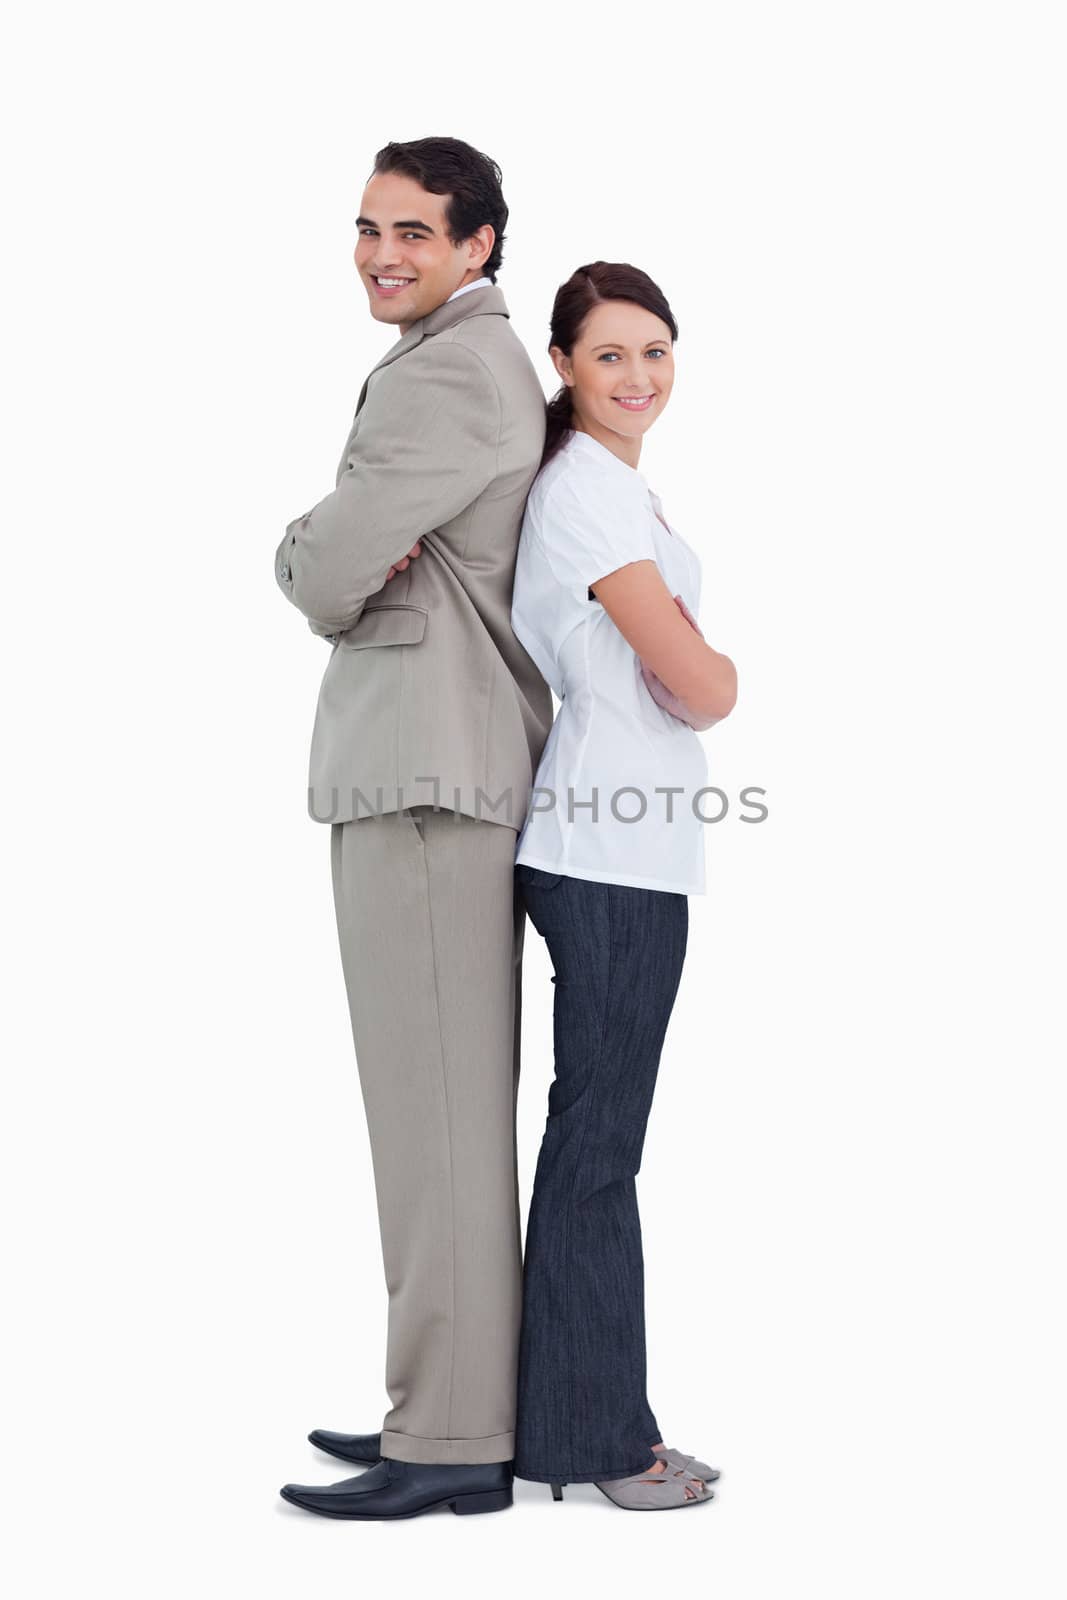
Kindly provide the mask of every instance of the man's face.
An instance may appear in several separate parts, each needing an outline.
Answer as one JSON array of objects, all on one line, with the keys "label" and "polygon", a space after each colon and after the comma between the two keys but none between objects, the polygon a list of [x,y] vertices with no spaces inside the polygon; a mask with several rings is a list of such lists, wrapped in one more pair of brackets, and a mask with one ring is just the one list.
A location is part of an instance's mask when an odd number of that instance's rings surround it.
[{"label": "man's face", "polygon": [[[450,196],[429,193],[410,177],[394,173],[374,174],[364,190],[357,222],[359,236],[353,259],[368,294],[371,313],[376,320],[399,326],[401,332],[444,302],[460,286],[477,278],[494,244],[494,230],[487,224],[461,245],[453,245],[446,234],[445,211]],[[379,280],[403,280],[397,285]]]}]

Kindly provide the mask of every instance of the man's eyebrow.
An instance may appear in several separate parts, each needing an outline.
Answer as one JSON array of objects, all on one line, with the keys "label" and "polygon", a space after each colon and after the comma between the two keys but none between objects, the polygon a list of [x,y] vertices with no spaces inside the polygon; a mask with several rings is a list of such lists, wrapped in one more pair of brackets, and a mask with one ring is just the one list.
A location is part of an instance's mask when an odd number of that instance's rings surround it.
[{"label": "man's eyebrow", "polygon": [[[401,229],[417,229],[422,230],[432,235],[434,231],[430,225],[417,219],[396,222],[394,226]],[[367,225],[378,228],[378,224],[368,217],[362,215],[357,217],[356,226]]]},{"label": "man's eyebrow", "polygon": [[[626,347],[616,344],[602,344],[592,348],[591,354],[597,350],[609,348],[614,349],[621,350]],[[651,345],[665,345],[670,341],[663,338],[656,338],[648,341],[642,348],[647,348]]]}]

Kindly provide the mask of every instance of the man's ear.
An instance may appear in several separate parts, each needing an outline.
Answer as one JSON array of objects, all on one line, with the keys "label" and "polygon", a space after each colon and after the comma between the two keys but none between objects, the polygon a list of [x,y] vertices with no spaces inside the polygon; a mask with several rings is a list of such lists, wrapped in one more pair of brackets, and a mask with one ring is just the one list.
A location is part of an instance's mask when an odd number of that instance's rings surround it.
[{"label": "man's ear", "polygon": [[495,245],[496,237],[494,228],[488,223],[483,225],[470,236],[471,241],[477,241],[477,247],[473,253],[476,258],[480,255],[481,259],[471,259],[468,264],[470,268],[481,268],[490,257]]}]

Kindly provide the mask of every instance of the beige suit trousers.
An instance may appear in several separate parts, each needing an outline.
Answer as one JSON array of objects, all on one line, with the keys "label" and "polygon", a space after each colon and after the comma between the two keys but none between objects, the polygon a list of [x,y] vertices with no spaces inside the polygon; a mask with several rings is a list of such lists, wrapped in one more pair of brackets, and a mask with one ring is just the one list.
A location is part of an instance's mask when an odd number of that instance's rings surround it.
[{"label": "beige suit trousers", "polygon": [[381,1450],[385,1457],[412,1462],[479,1463],[513,1458],[518,1341],[521,1312],[521,1232],[517,1176],[515,1116],[518,1082],[524,909],[514,877],[516,830],[503,824],[422,805],[331,824],[331,858],[337,922],[360,1082],[369,1129],[388,1301],[386,1387],[392,1407],[383,1421]]}]

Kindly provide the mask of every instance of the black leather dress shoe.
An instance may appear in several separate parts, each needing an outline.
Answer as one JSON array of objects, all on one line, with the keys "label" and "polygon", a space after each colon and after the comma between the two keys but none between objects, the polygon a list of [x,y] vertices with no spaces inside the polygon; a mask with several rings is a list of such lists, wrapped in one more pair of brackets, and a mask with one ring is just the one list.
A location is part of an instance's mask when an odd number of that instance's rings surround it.
[{"label": "black leather dress shoe", "polygon": [[411,1517],[447,1505],[458,1515],[496,1511],[513,1505],[513,1474],[511,1462],[468,1465],[410,1463],[382,1458],[364,1474],[330,1485],[284,1484],[279,1494],[289,1502],[320,1515],[351,1519],[383,1519]]},{"label": "black leather dress shoe", "polygon": [[372,1465],[381,1458],[380,1433],[366,1434],[350,1434],[315,1428],[307,1436],[310,1442],[323,1451],[340,1459],[360,1464]]}]

